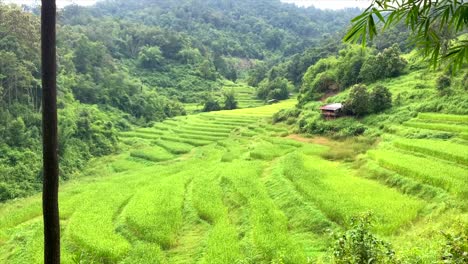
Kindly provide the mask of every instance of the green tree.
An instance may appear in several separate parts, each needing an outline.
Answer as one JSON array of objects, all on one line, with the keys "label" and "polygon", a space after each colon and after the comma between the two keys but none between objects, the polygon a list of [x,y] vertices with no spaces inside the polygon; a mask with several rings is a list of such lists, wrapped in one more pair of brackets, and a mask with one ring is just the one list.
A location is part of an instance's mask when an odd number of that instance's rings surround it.
[{"label": "green tree", "polygon": [[179,50],[178,56],[179,60],[183,63],[191,64],[195,64],[201,62],[203,58],[199,50],[194,48],[185,48],[180,51]]},{"label": "green tree", "polygon": [[27,146],[30,142],[29,140],[30,136],[26,128],[26,126],[22,118],[18,117],[17,119],[12,121],[10,125],[8,127],[6,132],[7,140],[7,141],[10,146],[19,147],[23,147]]},{"label": "green tree", "polygon": [[448,94],[451,84],[451,79],[449,76],[445,75],[440,75],[442,76],[439,76],[436,82],[436,86],[439,93],[442,95]]},{"label": "green tree", "polygon": [[33,90],[35,81],[34,77],[31,73],[31,70],[27,68],[27,61],[23,60],[20,60],[14,52],[0,50],[0,87],[4,88],[0,90],[0,100],[10,105],[13,101],[30,102],[33,100],[38,100],[34,96]]},{"label": "green tree", "polygon": [[282,77],[278,77],[270,81],[266,79],[260,84],[257,90],[257,97],[266,100],[270,99],[283,100],[289,98],[289,94],[293,87],[288,80]]},{"label": "green tree", "polygon": [[154,46],[150,47],[146,46],[148,47],[143,47],[139,53],[138,57],[138,61],[141,66],[141,67],[149,69],[158,69],[162,67],[163,66],[164,58],[162,53],[159,47],[158,46]]},{"label": "green tree", "polygon": [[107,52],[106,47],[102,43],[90,41],[86,36],[81,35],[80,39],[76,42],[76,46],[74,50],[74,63],[77,71],[80,73],[87,74],[85,73],[91,74],[96,73],[96,69],[100,69],[111,63],[110,62],[111,60]]},{"label": "green tree", "polygon": [[369,101],[369,94],[366,86],[362,84],[357,84],[359,85],[354,85],[351,89],[349,93],[348,99],[346,101],[344,105],[345,109],[350,112],[357,116],[361,116],[367,114],[369,111],[370,106]]},{"label": "green tree", "polygon": [[265,39],[265,43],[267,48],[273,50],[279,49],[282,43],[283,37],[284,37],[284,33],[278,30],[269,30],[266,32]]},{"label": "green tree", "polygon": [[359,76],[366,82],[370,83],[380,79],[391,77],[395,77],[401,74],[407,63],[404,59],[400,57],[400,50],[397,44],[394,44],[393,46],[385,49],[381,52],[374,56],[374,55],[369,56],[363,65],[360,71]]},{"label": "green tree", "polygon": [[268,72],[268,68],[266,64],[262,62],[259,62],[250,70],[248,74],[247,81],[248,85],[255,87],[257,87],[266,76],[267,72]]},{"label": "green tree", "polygon": [[468,40],[458,38],[465,33],[468,26],[468,4],[466,1],[456,0],[435,1],[431,0],[373,0],[369,7],[360,15],[352,19],[353,25],[344,38],[345,41],[352,42],[356,42],[361,41],[364,47],[368,39],[372,40],[377,35],[378,27],[378,23],[381,22],[384,30],[403,21],[409,27],[413,33],[416,45],[420,50],[422,55],[430,58],[431,62],[434,67],[438,65],[440,60],[447,61],[454,71],[459,70],[464,64],[468,63]]},{"label": "green tree", "polygon": [[364,62],[367,56],[367,52],[361,47],[356,45],[349,45],[343,49],[339,51],[339,62],[336,66],[336,75],[339,82],[339,88],[344,89],[352,85],[359,83],[361,80],[359,73]]},{"label": "green tree", "polygon": [[223,92],[224,100],[224,109],[227,110],[237,109],[238,102],[237,102],[234,90],[232,88],[231,90]]},{"label": "green tree", "polygon": [[371,108],[374,113],[380,112],[391,107],[392,105],[392,95],[386,86],[378,85],[377,86],[373,88],[369,96],[370,104]]},{"label": "green tree", "polygon": [[199,69],[200,76],[208,80],[216,80],[216,72],[213,65],[209,60],[206,60],[200,64]]},{"label": "green tree", "polygon": [[205,112],[217,111],[221,110],[221,106],[220,106],[218,101],[211,97],[209,97],[205,102],[202,111]]}]

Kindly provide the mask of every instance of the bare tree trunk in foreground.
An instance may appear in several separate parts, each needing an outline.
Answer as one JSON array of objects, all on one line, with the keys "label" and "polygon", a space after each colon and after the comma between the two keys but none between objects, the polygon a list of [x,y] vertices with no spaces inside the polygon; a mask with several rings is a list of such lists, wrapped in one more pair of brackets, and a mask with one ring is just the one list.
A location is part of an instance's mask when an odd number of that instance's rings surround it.
[{"label": "bare tree trunk in foreground", "polygon": [[41,40],[42,62],[42,82],[43,96],[42,100],[43,128],[43,207],[44,233],[44,263],[49,264],[56,264],[60,263],[60,229],[58,203],[58,196],[59,174],[58,166],[57,109],[56,103],[57,99],[56,86],[56,0],[42,0],[41,19]]}]

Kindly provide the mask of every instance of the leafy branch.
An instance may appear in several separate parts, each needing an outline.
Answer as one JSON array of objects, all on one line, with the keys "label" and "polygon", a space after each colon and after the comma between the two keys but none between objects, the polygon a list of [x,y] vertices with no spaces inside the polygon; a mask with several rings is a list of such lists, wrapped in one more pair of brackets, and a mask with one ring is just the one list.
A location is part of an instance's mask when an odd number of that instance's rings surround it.
[{"label": "leafy branch", "polygon": [[431,65],[435,68],[442,62],[446,62],[452,69],[455,72],[461,69],[464,65],[468,63],[468,41],[463,38],[468,32],[468,2],[461,0],[373,0],[369,7],[360,15],[356,17],[352,20],[352,26],[344,37],[344,41],[354,43],[361,42],[364,47],[369,40],[373,40],[378,33],[378,23],[382,24],[383,31],[394,25],[403,22],[413,33],[413,39],[414,43],[424,57],[430,59]]}]

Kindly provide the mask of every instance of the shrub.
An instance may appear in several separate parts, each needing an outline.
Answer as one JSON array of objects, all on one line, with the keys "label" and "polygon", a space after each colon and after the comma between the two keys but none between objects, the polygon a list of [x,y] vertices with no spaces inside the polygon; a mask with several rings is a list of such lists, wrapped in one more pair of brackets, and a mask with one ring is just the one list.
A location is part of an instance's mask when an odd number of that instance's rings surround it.
[{"label": "shrub", "polygon": [[223,93],[224,99],[224,109],[227,110],[232,110],[237,108],[238,107],[238,103],[235,97],[235,93],[234,90],[231,89],[230,91],[226,91]]},{"label": "shrub", "polygon": [[364,153],[368,150],[373,146],[375,142],[375,138],[366,136],[361,136],[355,137],[348,138],[342,141],[335,141],[330,144],[330,148],[326,151],[319,155],[324,158],[329,160],[333,160],[354,161],[358,155]]},{"label": "shrub", "polygon": [[400,57],[400,50],[397,44],[396,44],[391,47],[386,49],[382,52],[374,56],[370,56],[364,63],[361,69],[360,74],[360,78],[367,82],[373,82],[377,80],[389,77],[395,77],[400,75],[407,63],[404,59]]},{"label": "shrub", "polygon": [[358,85],[353,86],[350,91],[348,98],[345,103],[345,111],[353,114],[357,116],[361,116],[367,114],[369,111],[369,94],[366,86],[362,84],[358,84]]},{"label": "shrub", "polygon": [[437,89],[439,92],[439,93],[443,95],[448,93],[451,85],[451,81],[450,77],[445,75],[442,75],[438,77],[436,85]]},{"label": "shrub", "polygon": [[268,100],[270,99],[274,99],[281,100],[289,98],[289,91],[293,89],[293,87],[290,82],[286,79],[285,78],[277,77],[276,79],[270,80],[266,79],[260,83],[259,87],[257,91],[257,97],[260,99]]},{"label": "shrub", "polygon": [[291,108],[289,109],[283,109],[273,115],[273,123],[276,123],[285,121],[292,120],[296,118],[300,115],[300,110],[296,108]]},{"label": "shrub", "polygon": [[347,264],[351,263],[360,264],[383,263],[398,263],[395,257],[395,253],[392,249],[390,244],[377,238],[369,231],[372,226],[372,217],[370,213],[366,213],[362,215],[351,219],[351,228],[343,234],[338,237],[335,243],[333,251],[334,259],[335,263],[342,264]]},{"label": "shrub", "polygon": [[328,72],[324,72],[316,75],[312,81],[306,82],[306,77],[304,77],[304,82],[303,84],[301,97],[299,99],[299,104],[304,104],[308,102],[320,99],[325,93],[330,92],[335,92],[339,91],[339,85],[336,77],[334,73]]},{"label": "shrub", "polygon": [[330,73],[326,72],[324,73],[318,74],[316,78],[312,84],[312,90],[318,93],[323,93],[333,91],[337,91],[339,90],[339,86],[336,80],[336,79],[337,78]]},{"label": "shrub", "polygon": [[465,88],[463,89],[468,90],[468,71],[464,76],[462,82],[462,88]]},{"label": "shrub", "polygon": [[459,232],[455,234],[446,233],[442,233],[446,240],[446,244],[444,246],[442,250],[442,254],[441,259],[443,263],[459,264],[468,263],[468,226],[465,226],[462,224]]},{"label": "shrub", "polygon": [[156,69],[160,68],[163,64],[164,57],[159,47],[158,46],[148,47],[148,46],[142,48],[138,56],[138,61],[141,67],[149,69]]},{"label": "shrub", "polygon": [[341,137],[355,136],[363,134],[366,130],[365,126],[358,122],[353,118],[345,117],[333,120],[324,120],[318,115],[312,117],[310,116],[304,118],[299,121],[299,125],[301,132],[311,133],[312,134],[327,135]]},{"label": "shrub", "polygon": [[214,100],[213,98],[209,98],[204,104],[204,106],[202,110],[204,112],[218,111],[221,110],[221,106],[220,106],[218,101]]},{"label": "shrub", "polygon": [[377,85],[371,92],[369,96],[370,98],[370,104],[372,112],[377,113],[389,108],[392,106],[392,95],[389,90],[385,87],[381,85]]}]

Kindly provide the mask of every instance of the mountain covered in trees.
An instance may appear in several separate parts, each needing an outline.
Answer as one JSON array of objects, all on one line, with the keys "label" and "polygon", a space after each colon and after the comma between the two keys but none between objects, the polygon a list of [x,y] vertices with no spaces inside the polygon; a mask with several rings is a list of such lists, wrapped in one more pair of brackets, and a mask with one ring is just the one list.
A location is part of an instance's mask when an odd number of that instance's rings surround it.
[{"label": "mountain covered in trees", "polygon": [[[99,2],[92,7],[69,6],[59,11],[58,30],[58,48],[59,130],[61,173],[62,179],[72,178],[91,158],[119,151],[117,133],[134,125],[146,126],[169,117],[185,114],[183,103],[197,103],[204,100],[213,92],[221,90],[223,80],[252,79],[250,72],[267,71],[270,67],[290,58],[296,59],[312,47],[327,44],[332,36],[342,35],[349,21],[360,10],[324,11],[312,8],[304,9],[278,1],[260,0],[193,1],[189,0],[161,1],[140,0],[134,1],[115,0]],[[0,130],[0,201],[28,195],[41,189],[41,101],[39,33],[40,21],[38,8],[0,4]],[[258,92],[260,98],[286,97],[294,87],[296,76],[287,80],[280,76],[271,79],[284,89],[271,86],[264,93]],[[301,68],[307,68],[311,62],[307,60]]]}]

